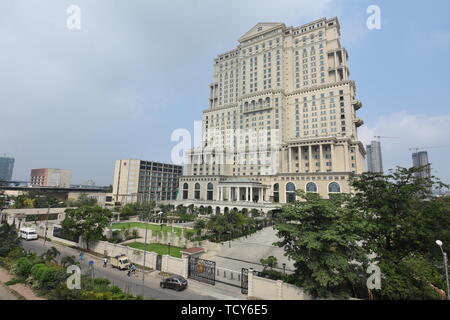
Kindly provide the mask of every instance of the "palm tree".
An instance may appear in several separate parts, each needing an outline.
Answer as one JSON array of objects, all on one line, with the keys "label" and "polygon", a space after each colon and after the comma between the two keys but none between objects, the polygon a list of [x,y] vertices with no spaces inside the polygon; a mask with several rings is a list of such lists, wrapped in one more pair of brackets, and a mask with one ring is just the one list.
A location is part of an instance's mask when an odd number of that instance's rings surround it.
[{"label": "palm tree", "polygon": [[75,256],[64,256],[61,260],[61,265],[66,268],[71,265],[77,265],[80,263],[76,260]]},{"label": "palm tree", "polygon": [[46,252],[41,255],[41,259],[42,258],[47,262],[56,262],[56,257],[59,256],[60,256],[60,252],[53,246],[51,248],[46,251]]}]

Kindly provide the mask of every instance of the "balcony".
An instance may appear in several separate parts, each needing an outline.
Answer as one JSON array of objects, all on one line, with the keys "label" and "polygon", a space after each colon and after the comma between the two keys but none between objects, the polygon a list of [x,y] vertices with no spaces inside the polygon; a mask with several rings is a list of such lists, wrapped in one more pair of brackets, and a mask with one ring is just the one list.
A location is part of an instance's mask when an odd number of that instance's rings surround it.
[{"label": "balcony", "polygon": [[354,100],[352,103],[353,107],[354,105],[355,110],[358,110],[362,108],[362,102],[359,100]]},{"label": "balcony", "polygon": [[354,122],[356,126],[357,127],[361,127],[364,123],[364,121],[362,119],[358,118],[357,117],[354,121]]}]

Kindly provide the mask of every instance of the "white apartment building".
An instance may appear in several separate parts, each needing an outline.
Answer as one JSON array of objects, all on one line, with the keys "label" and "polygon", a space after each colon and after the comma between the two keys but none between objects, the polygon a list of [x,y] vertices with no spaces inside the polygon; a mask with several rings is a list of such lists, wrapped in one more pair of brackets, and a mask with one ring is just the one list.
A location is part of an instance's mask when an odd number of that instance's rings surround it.
[{"label": "white apartment building", "polygon": [[182,173],[182,166],[165,163],[132,159],[116,160],[115,165],[112,199],[116,204],[121,205],[138,202],[140,203],[152,201],[168,201],[177,199],[178,185],[179,178]]},{"label": "white apartment building", "polygon": [[214,60],[214,74],[210,89],[209,107],[203,111],[202,147],[188,152],[184,175],[180,179],[180,190],[178,201],[187,205],[203,206],[216,213],[233,209],[258,208],[265,211],[296,199],[295,190],[300,189],[310,192],[316,192],[327,199],[331,193],[350,192],[349,182],[352,176],[365,170],[365,148],[358,139],[357,130],[364,122],[355,113],[363,106],[357,98],[355,82],[350,79],[347,50],[341,46],[339,22],[337,18],[328,19],[324,18],[298,27],[289,27],[282,23],[259,23],[242,36],[236,48],[220,55]]}]

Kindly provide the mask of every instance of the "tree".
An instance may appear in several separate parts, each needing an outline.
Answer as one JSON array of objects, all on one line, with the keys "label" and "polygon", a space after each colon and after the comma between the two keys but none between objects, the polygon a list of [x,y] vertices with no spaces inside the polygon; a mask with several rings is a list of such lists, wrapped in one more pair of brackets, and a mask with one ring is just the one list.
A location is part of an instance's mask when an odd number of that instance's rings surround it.
[{"label": "tree", "polygon": [[206,228],[206,222],[202,219],[197,219],[196,221],[195,219],[194,229],[196,232],[196,234],[200,236],[202,231],[202,230]]},{"label": "tree", "polygon": [[273,256],[270,256],[265,259],[261,259],[260,262],[264,267],[264,270],[268,267],[272,269],[273,267],[274,269],[277,265],[277,258]]},{"label": "tree", "polygon": [[44,253],[40,256],[44,259],[45,262],[51,262],[56,263],[56,259],[60,254],[60,252],[53,246]]},{"label": "tree", "polygon": [[80,263],[76,260],[75,256],[64,256],[61,260],[61,265],[66,268],[70,266],[71,265],[77,265]]},{"label": "tree", "polygon": [[297,202],[284,206],[279,216],[275,227],[278,231],[278,236],[281,240],[275,244],[284,248],[287,256],[294,261],[295,271],[292,281],[297,285],[303,288],[316,297],[340,297],[344,298],[356,294],[355,286],[357,286],[362,282],[368,261],[365,250],[358,243],[362,241],[366,224],[362,215],[350,206],[350,196],[342,194],[329,200],[322,199],[318,194],[309,193],[299,190],[296,194],[305,201]]},{"label": "tree", "polygon": [[109,225],[112,215],[111,211],[97,206],[84,206],[76,209],[67,209],[65,218],[61,224],[63,231],[73,236],[81,236],[86,244],[86,248],[89,249],[89,245],[91,242],[100,240],[103,234],[103,230]]},{"label": "tree", "polygon": [[67,206],[74,207],[89,206],[93,206],[97,205],[97,199],[92,197],[90,197],[85,193],[81,193],[77,200],[68,202]]},{"label": "tree", "polygon": [[415,168],[407,169],[398,167],[387,175],[368,173],[361,175],[351,183],[355,190],[354,203],[356,209],[367,219],[368,225],[365,242],[365,247],[376,254],[382,274],[381,290],[377,290],[372,293],[376,299],[436,299],[435,290],[427,290],[434,287],[444,288],[442,276],[440,282],[436,276],[438,270],[436,266],[440,264],[441,256],[440,250],[435,244],[436,238],[450,244],[450,204],[445,198],[436,198],[431,191],[433,185],[448,188],[434,177],[427,179],[420,178],[415,174],[422,168]]},{"label": "tree", "polygon": [[12,251],[17,248],[21,248],[21,243],[18,237],[18,235],[17,231],[14,227],[7,224],[1,224],[0,227],[0,256],[6,256]]}]

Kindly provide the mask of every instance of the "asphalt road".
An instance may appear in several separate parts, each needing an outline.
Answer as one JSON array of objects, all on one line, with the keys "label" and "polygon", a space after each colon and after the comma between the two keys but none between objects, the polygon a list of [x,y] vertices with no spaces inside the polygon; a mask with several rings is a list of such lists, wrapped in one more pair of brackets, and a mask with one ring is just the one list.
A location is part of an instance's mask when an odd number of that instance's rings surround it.
[{"label": "asphalt road", "polygon": [[[143,291],[142,280],[142,273],[137,271],[137,275],[128,277],[126,271],[121,271],[117,269],[113,269],[109,264],[105,269],[101,258],[84,253],[84,261],[80,264],[83,275],[87,272],[89,267],[88,264],[89,260],[94,261],[94,277],[99,277],[109,279],[113,284],[118,286],[126,292],[137,295],[142,295],[144,290],[144,297],[149,299],[166,300],[216,300],[216,298],[211,296],[199,294],[188,287],[187,289],[178,292],[174,290],[160,288],[160,282],[162,278],[158,274],[158,270],[145,274],[145,286]],[[74,256],[78,260],[80,251],[50,242],[47,242],[44,247],[43,240],[42,239],[30,241],[21,240],[25,250],[39,254],[46,252],[50,247],[54,246],[59,250],[61,254],[58,258],[58,260],[67,255]]]}]

